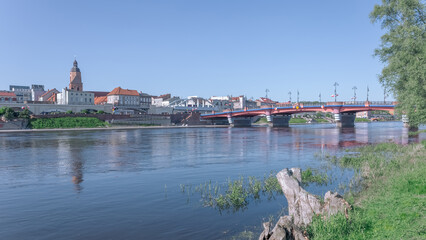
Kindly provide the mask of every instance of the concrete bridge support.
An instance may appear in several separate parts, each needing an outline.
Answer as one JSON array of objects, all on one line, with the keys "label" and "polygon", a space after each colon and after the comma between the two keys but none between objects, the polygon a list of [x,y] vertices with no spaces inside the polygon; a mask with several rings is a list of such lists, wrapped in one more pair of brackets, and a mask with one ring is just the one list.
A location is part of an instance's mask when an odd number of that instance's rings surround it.
[{"label": "concrete bridge support", "polygon": [[272,116],[272,126],[275,127],[289,127],[289,122],[291,118],[291,115],[276,115]]},{"label": "concrete bridge support", "polygon": [[251,127],[252,121],[251,117],[230,117],[232,118],[228,118],[228,120],[229,124],[233,127]]},{"label": "concrete bridge support", "polygon": [[353,127],[355,126],[355,122],[356,114],[352,112],[348,112],[346,113],[335,113],[334,115],[336,123],[337,126],[342,128]]}]

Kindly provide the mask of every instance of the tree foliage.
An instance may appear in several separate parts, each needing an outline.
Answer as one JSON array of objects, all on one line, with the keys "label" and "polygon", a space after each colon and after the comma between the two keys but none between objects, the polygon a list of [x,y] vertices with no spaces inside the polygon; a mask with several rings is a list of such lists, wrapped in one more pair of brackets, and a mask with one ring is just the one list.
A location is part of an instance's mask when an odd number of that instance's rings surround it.
[{"label": "tree foliage", "polygon": [[11,108],[6,108],[4,115],[5,119],[8,121],[9,121],[15,118],[15,113],[13,109]]},{"label": "tree foliage", "polygon": [[422,0],[382,0],[381,5],[376,5],[370,15],[372,22],[381,22],[381,27],[387,31],[381,38],[381,43],[380,48],[376,49],[375,53],[385,65],[379,78],[380,82],[388,89],[392,91],[396,97],[398,102],[398,109],[399,113],[407,115],[411,126],[418,126],[419,124],[426,123],[426,62],[425,58],[426,54],[425,5]]}]

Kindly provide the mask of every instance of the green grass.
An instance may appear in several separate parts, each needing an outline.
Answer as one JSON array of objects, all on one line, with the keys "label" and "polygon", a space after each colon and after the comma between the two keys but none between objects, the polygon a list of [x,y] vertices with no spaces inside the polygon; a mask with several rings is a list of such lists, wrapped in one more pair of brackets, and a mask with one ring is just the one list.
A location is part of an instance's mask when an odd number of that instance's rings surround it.
[{"label": "green grass", "polygon": [[320,173],[316,170],[309,168],[305,169],[307,170],[302,171],[301,176],[302,174],[302,184],[307,185],[314,182],[320,184],[325,184],[328,182],[328,178],[327,174],[322,174]]},{"label": "green grass", "polygon": [[258,119],[255,123],[257,124],[261,124],[268,123],[267,119],[265,118],[267,117],[262,117]]},{"label": "green grass", "polygon": [[408,135],[411,136],[415,136],[420,134],[421,133],[426,133],[426,129],[422,129],[424,130],[420,130],[412,132],[408,132]]},{"label": "green grass", "polygon": [[[180,184],[181,192],[190,196],[194,193],[199,193],[205,206],[216,208],[221,211],[231,209],[235,211],[246,208],[252,200],[259,201],[262,195],[270,199],[283,194],[281,187],[276,177],[276,173],[272,171],[270,173],[264,175],[263,179],[252,176],[239,178],[234,180],[229,179],[224,183],[213,183],[211,180],[192,188],[192,185],[188,185]],[[326,174],[322,174],[315,170],[309,168],[302,172],[302,184],[307,185],[310,183],[315,182],[318,184],[325,184],[328,182],[328,178]]]},{"label": "green grass", "polygon": [[355,122],[371,122],[369,119],[363,118],[355,118]]},{"label": "green grass", "polygon": [[404,146],[388,143],[368,146],[356,149],[357,154],[349,154],[340,158],[334,158],[335,162],[341,166],[354,168],[362,178],[362,183],[363,190],[357,193],[351,193],[346,196],[354,205],[354,209],[349,212],[347,218],[342,214],[333,216],[326,220],[320,217],[315,218],[308,228],[310,239],[426,239],[426,180],[425,176],[426,170],[426,140],[421,143]]},{"label": "green grass", "polygon": [[325,119],[321,118],[315,118],[315,121],[319,123],[327,123],[329,122]]},{"label": "green grass", "polygon": [[305,119],[301,118],[291,118],[289,122],[290,124],[299,123],[306,123],[307,121]]},{"label": "green grass", "polygon": [[50,118],[38,119],[34,119],[30,121],[30,127],[34,129],[43,129],[66,128],[89,128],[104,127],[107,125],[105,122],[93,117],[65,117],[61,118]]}]

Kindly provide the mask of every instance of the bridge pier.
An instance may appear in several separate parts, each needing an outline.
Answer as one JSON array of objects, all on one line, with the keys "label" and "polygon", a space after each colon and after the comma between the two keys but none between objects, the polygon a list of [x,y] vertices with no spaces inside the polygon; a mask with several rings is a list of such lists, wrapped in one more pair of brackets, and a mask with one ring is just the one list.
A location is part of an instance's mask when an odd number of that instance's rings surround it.
[{"label": "bridge pier", "polygon": [[251,127],[252,121],[251,117],[237,117],[239,118],[228,117],[228,121],[231,126],[234,127]]},{"label": "bridge pier", "polygon": [[356,114],[352,112],[347,112],[343,113],[335,113],[334,115],[336,123],[337,126],[341,128],[346,128],[353,127],[355,126],[355,122]]},{"label": "bridge pier", "polygon": [[291,119],[291,115],[276,115],[272,116],[272,126],[275,127],[289,127],[289,120]]}]

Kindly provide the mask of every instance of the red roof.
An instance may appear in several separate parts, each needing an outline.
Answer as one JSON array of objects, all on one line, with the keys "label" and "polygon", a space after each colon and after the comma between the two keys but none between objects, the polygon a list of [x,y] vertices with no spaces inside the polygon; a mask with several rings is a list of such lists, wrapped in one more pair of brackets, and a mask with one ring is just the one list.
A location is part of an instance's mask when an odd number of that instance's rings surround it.
[{"label": "red roof", "polygon": [[256,101],[267,103],[277,103],[277,102],[272,100],[268,98],[261,97],[259,98],[261,99]]},{"label": "red roof", "polygon": [[120,87],[116,87],[118,88],[113,89],[111,92],[107,94],[108,96],[113,95],[124,95],[135,96],[139,96],[139,93],[135,90],[123,89]]},{"label": "red roof", "polygon": [[53,93],[46,101],[52,102],[56,102],[57,100],[57,93]]},{"label": "red roof", "polygon": [[94,103],[95,105],[99,105],[102,104],[107,103],[107,96],[101,96],[99,97],[95,97],[94,99]]},{"label": "red roof", "polygon": [[15,93],[11,92],[4,91],[0,91],[0,96],[5,97],[16,97]]},{"label": "red roof", "polygon": [[55,93],[60,91],[56,90],[56,88],[49,90],[42,95],[40,96],[43,97],[49,94],[50,93],[52,93],[52,91]]}]

